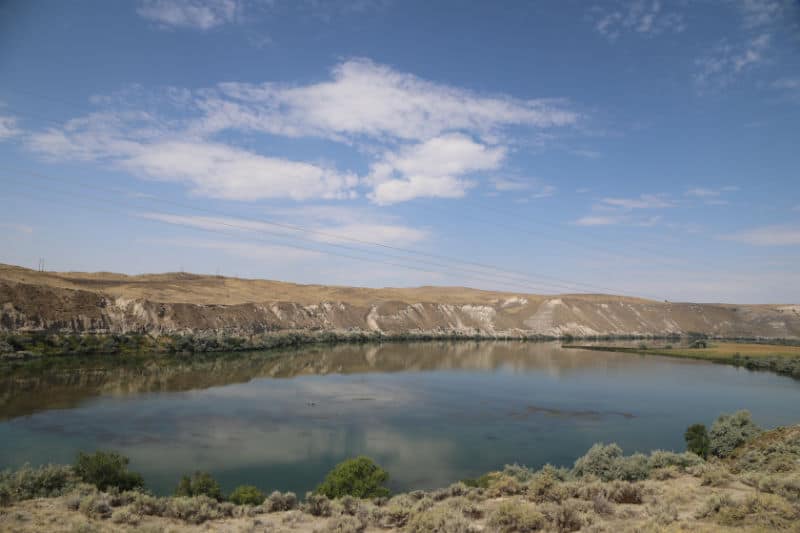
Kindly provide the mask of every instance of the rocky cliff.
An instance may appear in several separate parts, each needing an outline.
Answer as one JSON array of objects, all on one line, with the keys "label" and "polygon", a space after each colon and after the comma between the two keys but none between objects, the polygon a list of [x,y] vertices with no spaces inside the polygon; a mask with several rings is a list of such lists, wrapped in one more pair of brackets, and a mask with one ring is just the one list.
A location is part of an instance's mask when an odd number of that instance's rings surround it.
[{"label": "rocky cliff", "polygon": [[285,330],[382,332],[387,334],[418,333],[439,335],[474,334],[504,336],[541,335],[545,336],[650,335],[683,334],[693,332],[725,337],[800,338],[800,305],[729,305],[662,302],[610,295],[578,294],[550,296],[484,291],[462,288],[423,287],[410,289],[373,289],[308,285],[177,273],[136,276],[102,273],[44,273],[7,265],[0,265],[0,331],[44,330],[66,332],[124,333],[133,332],[164,333],[213,332],[243,335]]}]

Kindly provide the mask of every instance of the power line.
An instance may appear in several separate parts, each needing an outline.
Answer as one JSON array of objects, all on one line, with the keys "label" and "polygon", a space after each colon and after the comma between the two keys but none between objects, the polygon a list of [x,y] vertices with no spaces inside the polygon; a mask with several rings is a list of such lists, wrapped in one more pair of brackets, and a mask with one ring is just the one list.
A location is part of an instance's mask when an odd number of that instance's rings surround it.
[{"label": "power line", "polygon": [[[548,286],[581,291],[580,287],[590,288],[594,290],[609,291],[616,294],[625,294],[624,291],[577,282],[540,274],[531,274],[502,268],[488,264],[464,260],[450,256],[425,252],[346,236],[335,233],[312,229],[292,224],[276,222],[272,220],[235,216],[240,220],[247,222],[255,222],[293,231],[313,234],[335,239],[348,241],[380,248],[474,266],[485,269],[493,270],[492,275],[506,278],[518,282],[518,278],[548,280]],[[233,216],[226,213],[159,198],[148,198],[149,201],[166,204],[204,213],[227,217]],[[64,184],[64,180],[36,172],[0,166],[5,169],[23,173],[37,178]],[[108,191],[118,195],[122,191],[78,181],[70,181],[70,185],[77,183],[87,188]],[[253,228],[237,225],[229,222],[215,221],[215,223],[246,231],[259,231]],[[414,261],[450,268],[449,266],[413,258]],[[340,244],[327,243],[330,245],[353,249]],[[466,269],[459,267],[458,268],[476,273],[475,269]],[[388,257],[399,258],[390,254]],[[477,272],[484,275],[488,273],[482,272]]]},{"label": "power line", "polygon": [[[272,245],[283,246],[301,250],[310,251],[354,260],[381,264],[433,274],[452,274],[447,272],[422,268],[410,265],[379,260],[366,257],[357,256],[288,243],[280,243],[253,236],[249,238]],[[55,204],[84,209],[88,208],[105,212],[119,216],[120,212],[88,205],[78,205],[46,199],[30,194],[26,194],[19,191],[10,191],[9,194],[31,198],[38,201],[48,201]],[[489,278],[467,274],[465,278],[472,279],[519,289],[529,290],[533,289],[540,290],[553,290],[542,286],[526,285],[519,283],[511,283],[498,281],[494,278]],[[239,234],[210,228],[203,228],[188,224],[183,224],[176,222],[169,222],[161,220],[151,220],[151,222],[182,227],[193,230],[239,237]],[[126,213],[126,216],[135,217]],[[87,200],[83,196],[81,200]]]}]

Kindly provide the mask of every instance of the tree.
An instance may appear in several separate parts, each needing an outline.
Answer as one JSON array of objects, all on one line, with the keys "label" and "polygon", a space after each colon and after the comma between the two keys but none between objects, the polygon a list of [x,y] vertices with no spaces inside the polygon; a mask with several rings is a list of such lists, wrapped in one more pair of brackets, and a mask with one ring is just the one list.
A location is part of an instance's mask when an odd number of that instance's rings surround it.
[{"label": "tree", "polygon": [[254,506],[259,505],[264,502],[265,496],[257,487],[249,485],[244,485],[236,488],[230,495],[229,500],[233,503],[239,505],[252,505]]},{"label": "tree", "polygon": [[224,499],[219,485],[209,473],[197,471],[191,477],[183,475],[175,492],[175,496],[179,496],[190,497],[204,495],[221,502]]},{"label": "tree", "polygon": [[368,457],[360,456],[340,463],[329,472],[321,485],[317,488],[316,492],[333,499],[348,495],[359,498],[367,498],[385,496],[389,496],[389,489],[382,486],[389,478],[389,474]]},{"label": "tree", "polygon": [[115,487],[122,491],[144,487],[144,481],[141,475],[135,472],[130,472],[127,468],[130,459],[116,452],[110,451],[98,451],[93,454],[79,453],[73,468],[75,472],[84,482],[93,484],[100,490],[106,490],[110,487]]},{"label": "tree", "polygon": [[708,432],[704,424],[693,424],[687,428],[684,436],[687,446],[687,450],[705,459],[708,458],[710,442]]}]

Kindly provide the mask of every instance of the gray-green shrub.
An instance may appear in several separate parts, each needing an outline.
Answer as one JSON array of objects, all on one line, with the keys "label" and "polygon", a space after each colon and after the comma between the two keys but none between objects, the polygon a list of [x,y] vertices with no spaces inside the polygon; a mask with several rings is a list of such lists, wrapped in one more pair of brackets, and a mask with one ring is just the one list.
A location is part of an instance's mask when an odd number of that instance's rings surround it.
[{"label": "gray-green shrub", "polygon": [[718,457],[723,458],[727,457],[738,447],[744,444],[759,434],[763,431],[753,422],[749,411],[741,410],[731,414],[723,414],[715,421],[711,428],[709,435],[709,449],[710,453]]},{"label": "gray-green shrub", "polygon": [[27,464],[15,471],[8,470],[0,472],[0,505],[8,505],[12,502],[35,498],[59,496],[73,489],[80,482],[70,466],[48,465],[33,467]]}]

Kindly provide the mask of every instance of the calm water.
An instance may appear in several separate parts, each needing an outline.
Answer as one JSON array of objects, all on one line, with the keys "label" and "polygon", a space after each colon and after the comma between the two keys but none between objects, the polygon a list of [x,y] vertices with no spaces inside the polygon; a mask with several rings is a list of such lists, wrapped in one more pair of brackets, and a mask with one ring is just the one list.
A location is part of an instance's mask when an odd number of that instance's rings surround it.
[{"label": "calm water", "polygon": [[342,459],[363,453],[373,457],[390,472],[392,489],[433,488],[515,462],[537,467],[546,462],[568,466],[595,441],[617,441],[627,453],[660,448],[683,450],[683,430],[693,422],[711,423],[718,414],[746,407],[763,427],[800,422],[800,382],[784,377],[689,360],[561,349],[558,345],[529,343],[464,343],[399,344],[313,348],[279,355],[255,353],[168,360],[142,358],[124,365],[102,357],[45,369],[27,366],[0,370],[0,468],[49,462],[70,463],[78,450],[115,449],[131,457],[131,467],[144,475],[149,488],[162,495],[171,492],[181,474],[198,469],[210,471],[228,491],[240,484],[254,484],[265,490],[292,490],[300,494],[314,487],[331,467]]}]

